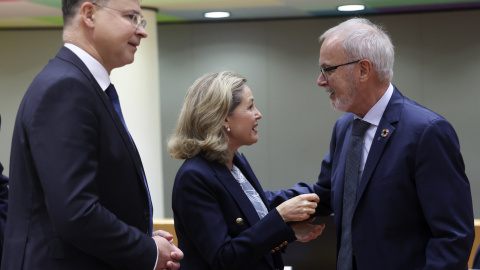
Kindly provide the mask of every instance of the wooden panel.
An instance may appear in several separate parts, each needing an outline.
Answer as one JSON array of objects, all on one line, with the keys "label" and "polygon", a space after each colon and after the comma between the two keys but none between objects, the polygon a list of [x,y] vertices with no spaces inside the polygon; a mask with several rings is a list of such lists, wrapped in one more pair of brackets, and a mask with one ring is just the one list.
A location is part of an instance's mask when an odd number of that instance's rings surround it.
[{"label": "wooden panel", "polygon": [[[328,265],[325,269],[335,269],[335,248],[336,244],[335,239],[335,231],[332,217],[319,217],[315,223],[325,223],[329,225],[324,232],[324,235],[320,236],[318,239],[308,243],[297,243],[297,242],[290,244],[284,257],[286,264],[292,266],[304,266],[304,264],[312,263],[316,266],[318,254],[324,254],[322,255],[327,258],[321,258],[324,263],[328,260]],[[178,242],[175,231],[173,219],[154,219],[154,223],[153,226],[154,230],[162,230],[167,231],[174,236],[174,244],[178,247]],[[468,264],[468,268],[472,267],[474,257],[477,249],[480,245],[480,219],[475,219],[475,238],[472,250]],[[323,252],[315,252],[316,255],[309,254],[308,250],[313,250],[318,251],[318,249],[328,249]]]},{"label": "wooden panel", "polygon": [[475,226],[475,238],[470,257],[468,264],[468,268],[472,268],[474,257],[478,248],[480,244],[480,219],[476,219],[474,220]]},{"label": "wooden panel", "polygon": [[153,222],[153,227],[154,231],[157,230],[162,230],[166,231],[170,233],[174,236],[174,243],[178,248],[178,242],[175,231],[173,219],[154,219]]}]

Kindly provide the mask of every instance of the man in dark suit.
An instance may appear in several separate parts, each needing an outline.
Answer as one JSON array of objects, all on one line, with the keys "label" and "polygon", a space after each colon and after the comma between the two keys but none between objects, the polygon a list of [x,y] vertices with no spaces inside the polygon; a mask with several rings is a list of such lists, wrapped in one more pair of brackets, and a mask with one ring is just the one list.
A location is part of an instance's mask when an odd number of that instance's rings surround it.
[{"label": "man in dark suit", "polygon": [[[351,19],[326,31],[320,38],[321,44],[319,63],[321,72],[317,82],[329,94],[333,108],[347,113],[338,119],[333,130],[329,152],[323,161],[318,181],[315,185],[298,184],[292,191],[303,193],[316,192],[321,199],[317,210],[322,214],[330,214],[333,210],[337,236],[337,270],[404,270],[408,269],[437,270],[466,270],[474,238],[473,212],[470,186],[466,174],[457,136],[451,124],[439,115],[404,97],[395,86],[390,83],[393,75],[394,49],[389,37],[381,28],[364,19]],[[346,173],[346,168],[353,164],[353,155],[347,150],[351,137],[353,121],[358,118],[366,123],[366,130],[359,141],[361,145],[359,163]]]},{"label": "man in dark suit", "polygon": [[[321,202],[330,204],[335,214],[335,222],[338,235],[338,270],[342,267],[344,261],[353,261],[352,267],[361,270],[393,270],[418,269],[429,270],[466,269],[474,238],[473,214],[470,187],[466,174],[457,136],[451,124],[439,115],[406,98],[390,83],[393,75],[394,49],[389,37],[381,28],[364,19],[351,19],[325,32],[320,38],[322,43],[319,60],[321,72],[317,82],[330,96],[332,107],[347,113],[338,119],[334,127],[329,153],[324,160],[316,187],[320,194]],[[347,149],[353,122],[356,117],[370,124],[363,138],[362,152],[358,174],[358,181],[350,226],[342,226],[348,223],[342,215],[345,210],[344,179],[347,160]],[[354,248],[350,254],[341,249],[348,245]],[[350,243],[340,241],[346,239],[344,233],[351,233]],[[331,199],[325,199],[325,190]],[[343,253],[351,256],[340,257]]]},{"label": "man in dark suit", "polygon": [[[4,237],[6,221],[8,206],[8,177],[4,175],[3,174],[4,167],[0,162],[0,264],[1,266],[1,262],[2,256],[1,256],[4,239]],[[1,114],[0,116],[0,128],[1,126]]]},{"label": "man in dark suit", "polygon": [[140,157],[129,134],[118,106],[114,89],[110,83],[109,74],[114,69],[133,62],[135,53],[142,38],[146,38],[145,25],[138,0],[116,0],[91,2],[64,0],[62,6],[64,21],[64,39],[65,45],[32,82],[20,105],[13,134],[10,170],[10,202],[2,266],[2,270],[27,269],[178,269],[183,253],[171,243],[172,235],[164,232],[151,233],[151,204]]}]

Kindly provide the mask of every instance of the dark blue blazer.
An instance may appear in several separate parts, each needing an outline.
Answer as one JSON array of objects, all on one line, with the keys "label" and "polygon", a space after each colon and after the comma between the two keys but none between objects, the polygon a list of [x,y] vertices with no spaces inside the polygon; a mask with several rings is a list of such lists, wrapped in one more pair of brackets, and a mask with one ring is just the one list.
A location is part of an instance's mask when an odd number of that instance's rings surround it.
[{"label": "dark blue blazer", "polygon": [[[1,256],[4,239],[4,235],[5,231],[6,221],[8,206],[8,177],[4,175],[3,174],[4,167],[0,162],[0,266],[1,264],[1,260],[2,256]],[[1,115],[0,117],[0,127],[1,125]]]},{"label": "dark blue blazer", "polygon": [[[474,221],[470,186],[466,174],[457,136],[451,124],[439,115],[406,98],[395,88],[392,96],[376,131],[359,185],[352,225],[353,244],[356,261],[359,270],[453,270],[466,269],[474,238]],[[287,192],[278,192],[273,195],[287,198],[300,193],[315,192],[319,195],[321,201],[317,209],[319,214],[328,214],[333,211],[335,215],[335,224],[338,241],[341,233],[344,174],[347,147],[354,118],[353,114],[347,113],[338,119],[333,130],[329,154],[323,160],[318,181],[313,187],[302,182]]]},{"label": "dark blue blazer", "polygon": [[114,108],[83,62],[67,48],[63,47],[33,81],[22,100],[15,123],[12,145],[10,169],[10,198],[2,266],[2,270],[38,269],[153,269],[157,254],[156,246],[152,238],[146,234],[149,227],[148,215],[149,203],[147,191],[143,181],[141,160]]},{"label": "dark blue blazer", "polygon": [[239,184],[225,164],[207,160],[202,153],[194,157],[185,161],[177,173],[173,189],[172,200],[176,233],[178,238],[179,248],[183,251],[185,256],[181,263],[181,270],[252,270],[283,269],[283,264],[279,250],[288,242],[297,240],[292,230],[283,220],[276,209],[272,209],[271,202],[265,195],[249,164],[243,155],[235,154],[234,163],[242,172],[259,194],[270,212],[260,220],[258,214]]}]

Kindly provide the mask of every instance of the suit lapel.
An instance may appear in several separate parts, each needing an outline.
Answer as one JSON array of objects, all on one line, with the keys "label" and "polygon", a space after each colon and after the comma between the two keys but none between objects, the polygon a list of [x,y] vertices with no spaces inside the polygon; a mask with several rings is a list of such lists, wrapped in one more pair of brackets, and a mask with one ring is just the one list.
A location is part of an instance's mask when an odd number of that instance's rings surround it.
[{"label": "suit lapel", "polygon": [[148,195],[147,187],[145,185],[143,179],[143,166],[139,154],[130,137],[115,109],[105,93],[101,88],[98,83],[94,77],[80,58],[69,49],[63,46],[57,55],[58,59],[59,58],[69,62],[76,66],[88,79],[102,103],[105,107],[108,113],[115,125],[118,132],[119,132],[124,144],[128,151],[133,163],[134,163],[138,177]]},{"label": "suit lapel", "polygon": [[[270,211],[269,206],[266,202],[266,199],[264,191],[261,186],[252,169],[249,165],[244,155],[236,153],[234,157],[234,163],[241,171],[253,187],[258,193],[266,207],[268,211]],[[249,216],[245,215],[251,225],[259,221],[258,213],[236,180],[234,180],[238,185],[244,198],[246,199],[247,203]],[[273,256],[265,256],[265,257],[273,270],[275,267],[274,258],[275,256],[275,260],[282,260],[278,252],[271,255]]]},{"label": "suit lapel", "polygon": [[[212,167],[216,175],[219,180],[226,188],[232,197],[236,202],[240,210],[244,215],[248,222],[251,227],[254,224],[259,221],[259,217],[257,212],[239,184],[225,165],[215,162]],[[245,177],[250,178],[246,174]],[[244,173],[244,171],[241,172]]]},{"label": "suit lapel", "polygon": [[236,154],[234,160],[236,160],[237,161],[236,166],[239,168],[250,183],[258,193],[266,207],[269,212],[271,210],[265,196],[265,193],[254,173],[243,154]]},{"label": "suit lapel", "polygon": [[[394,132],[395,128],[383,118],[382,119],[379,124],[371,146],[361,179],[358,186],[357,195],[356,204],[363,194],[368,183],[382,155],[384,149],[389,139]],[[384,129],[389,129],[389,135],[386,137],[382,137],[381,134]]]},{"label": "suit lapel", "polygon": [[[364,168],[365,168],[357,191],[356,205],[357,205],[363,194],[383,154],[385,147],[395,131],[395,125],[399,120],[402,108],[403,108],[403,97],[399,91],[394,86],[394,91],[375,133]],[[382,136],[383,130],[388,130],[388,136]]]}]

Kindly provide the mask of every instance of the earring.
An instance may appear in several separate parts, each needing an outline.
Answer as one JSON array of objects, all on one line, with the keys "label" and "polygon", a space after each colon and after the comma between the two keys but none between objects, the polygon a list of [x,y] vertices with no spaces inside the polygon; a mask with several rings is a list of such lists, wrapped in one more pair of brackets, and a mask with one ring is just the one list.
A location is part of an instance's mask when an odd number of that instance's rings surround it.
[{"label": "earring", "polygon": [[229,126],[228,125],[226,129],[227,131],[228,132],[232,131],[231,130]]}]

